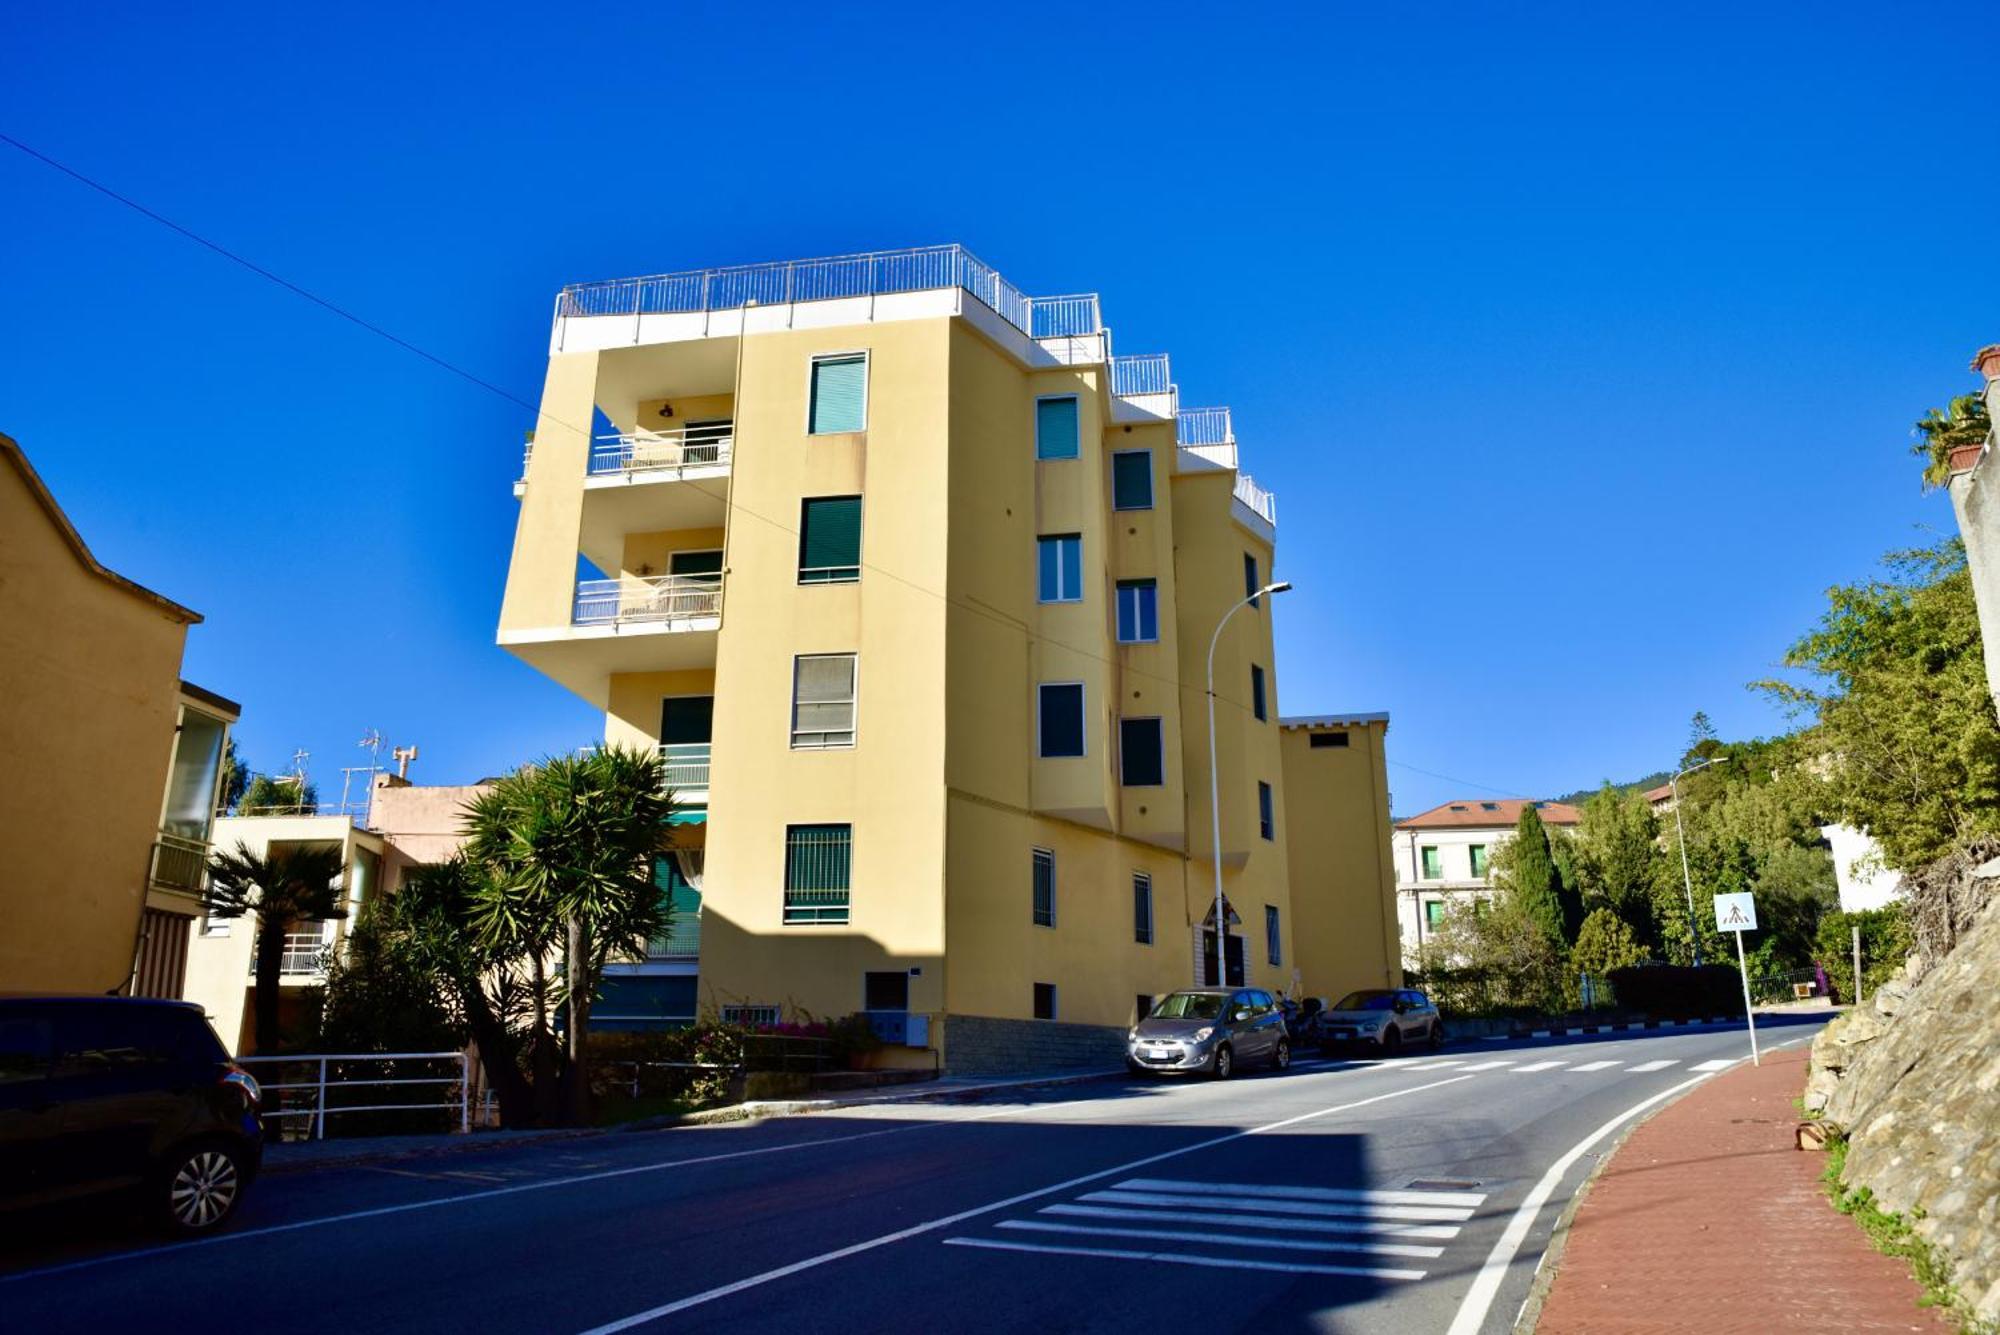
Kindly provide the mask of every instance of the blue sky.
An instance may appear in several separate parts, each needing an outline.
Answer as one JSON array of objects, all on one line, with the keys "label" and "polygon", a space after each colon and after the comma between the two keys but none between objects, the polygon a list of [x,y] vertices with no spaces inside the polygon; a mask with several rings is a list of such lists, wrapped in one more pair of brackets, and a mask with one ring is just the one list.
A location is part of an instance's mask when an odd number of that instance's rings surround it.
[{"label": "blue sky", "polygon": [[[1232,404],[1247,467],[1281,500],[1279,703],[1287,714],[1386,709],[1397,812],[1460,796],[1544,794],[1657,769],[1678,753],[1698,707],[1728,736],[1776,731],[1783,721],[1747,690],[1820,611],[1825,586],[1868,576],[1879,553],[1951,531],[1949,504],[1920,492],[1908,427],[1924,408],[1974,387],[1967,356],[2000,335],[1990,248],[2000,191],[1989,144],[2000,15],[1966,5],[1497,6],[1144,7],[978,18],[954,5],[805,14],[746,6],[458,12],[348,6],[337,21],[266,7],[12,6],[0,20],[0,129],[531,402],[539,393],[552,294],[564,281],[961,240],[1032,294],[1098,290],[1122,351],[1171,351],[1184,402]],[[414,778],[462,782],[598,735],[591,711],[493,646],[526,412],[295,298],[1,145],[0,430],[18,438],[102,560],[208,616],[190,635],[186,675],[245,703],[239,742],[259,769],[306,747],[325,796],[368,728],[423,749]]]}]

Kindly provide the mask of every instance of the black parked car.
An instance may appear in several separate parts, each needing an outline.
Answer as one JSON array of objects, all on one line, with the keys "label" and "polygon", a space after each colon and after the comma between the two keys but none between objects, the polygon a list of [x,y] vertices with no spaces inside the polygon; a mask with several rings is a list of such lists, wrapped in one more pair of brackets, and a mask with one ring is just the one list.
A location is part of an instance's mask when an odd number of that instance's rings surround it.
[{"label": "black parked car", "polygon": [[112,997],[58,998],[0,997],[0,1211],[103,1192],[136,1192],[149,1215],[170,1232],[190,1236],[215,1232],[231,1218],[261,1162],[262,1139],[257,1082],[232,1062],[199,1007],[188,1003]]}]

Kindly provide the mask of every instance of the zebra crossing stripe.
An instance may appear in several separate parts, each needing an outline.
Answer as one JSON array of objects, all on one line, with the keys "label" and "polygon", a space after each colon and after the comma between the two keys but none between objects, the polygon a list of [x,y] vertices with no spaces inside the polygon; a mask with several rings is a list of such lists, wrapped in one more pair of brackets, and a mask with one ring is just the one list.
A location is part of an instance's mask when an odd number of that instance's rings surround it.
[{"label": "zebra crossing stripe", "polygon": [[1457,1225],[1429,1224],[1405,1224],[1359,1219],[1315,1219],[1209,1210],[1138,1209],[1096,1205],[1065,1203],[1043,1207],[1038,1213],[1082,1218],[1133,1221],[1163,1221],[1254,1229],[1281,1230],[1291,1233],[1367,1234],[1409,1238],[1449,1240],[1461,1232]]},{"label": "zebra crossing stripe", "polygon": [[1567,1064],[1562,1061],[1543,1061],[1515,1067],[1515,1073],[1522,1073],[1537,1072],[1557,1068]]},{"label": "zebra crossing stripe", "polygon": [[1472,1218],[1474,1211],[1470,1208],[1387,1205],[1363,1202],[1324,1203],[1270,1198],[1209,1196],[1196,1194],[1134,1192],[1111,1190],[1088,1193],[1079,1198],[1087,1202],[1120,1205],[1199,1206],[1214,1204],[1222,1207],[1255,1212],[1312,1216],[1337,1216],[1404,1221],[1463,1221]]},{"label": "zebra crossing stripe", "polygon": [[1739,1063],[1740,1058],[1732,1059],[1716,1059],[1696,1064],[1689,1069],[1696,1072],[1711,1072],[1725,1070]]},{"label": "zebra crossing stripe", "polygon": [[1188,1194],[1260,1196],[1327,1202],[1359,1202],[1385,1205],[1475,1207],[1484,1201],[1485,1193],[1428,1190],[1335,1188],[1285,1184],[1247,1184],[1165,1179],[1135,1178],[1113,1184],[1116,1190],[1168,1192]]},{"label": "zebra crossing stripe", "polygon": [[1570,1069],[1574,1072],[1591,1072],[1619,1066],[1621,1063],[1615,1060],[1599,1060],[1577,1065]]},{"label": "zebra crossing stripe", "polygon": [[1245,1238],[1242,1234],[1179,1229],[1150,1229],[1101,1225],[1072,1224],[1038,1220],[1005,1220],[996,1225],[997,1229],[1221,1244],[1235,1247],[1314,1252],[1332,1251],[1419,1258],[1435,1258],[1443,1255],[1444,1248],[1440,1246],[1333,1239]]},{"label": "zebra crossing stripe", "polygon": [[943,1240],[944,1244],[1004,1251],[1153,1261],[1211,1268],[1388,1279],[1413,1281],[1423,1279],[1427,1272],[1422,1270],[1342,1266],[1260,1260],[1251,1258],[1226,1258],[1209,1255],[1143,1250],[1030,1244],[986,1238],[952,1237]]},{"label": "zebra crossing stripe", "polygon": [[1663,1059],[1638,1064],[1628,1067],[1629,1071],[1637,1073],[1662,1070],[1678,1065],[1678,1059]]},{"label": "zebra crossing stripe", "polygon": [[1511,1060],[1493,1060],[1479,1063],[1474,1063],[1463,1068],[1466,1073],[1503,1068],[1516,1064]]}]

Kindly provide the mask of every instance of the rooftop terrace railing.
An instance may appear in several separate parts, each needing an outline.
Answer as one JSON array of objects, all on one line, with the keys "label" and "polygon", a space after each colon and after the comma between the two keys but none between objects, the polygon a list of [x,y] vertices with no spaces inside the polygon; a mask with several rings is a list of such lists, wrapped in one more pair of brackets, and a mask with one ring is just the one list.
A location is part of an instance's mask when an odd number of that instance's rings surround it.
[{"label": "rooftop terrace railing", "polygon": [[1234,483],[1234,497],[1271,525],[1276,526],[1276,499],[1274,493],[1258,484],[1249,475],[1239,473]]},{"label": "rooftop terrace railing", "polygon": [[956,287],[976,297],[1018,329],[1033,338],[1073,337],[1101,332],[1101,314],[1096,293],[1031,299],[961,245],[949,245],[722,268],[568,285],[559,296],[557,311],[561,318],[686,313],[736,309],[752,303],[769,305],[883,295]]},{"label": "rooftop terrace railing", "polygon": [[1167,394],[1173,390],[1168,354],[1164,353],[1117,357],[1110,359],[1111,392],[1118,397],[1130,397]]},{"label": "rooftop terrace railing", "polygon": [[1176,416],[1176,442],[1183,447],[1233,445],[1234,439],[1229,407],[1224,407],[1180,409]]}]

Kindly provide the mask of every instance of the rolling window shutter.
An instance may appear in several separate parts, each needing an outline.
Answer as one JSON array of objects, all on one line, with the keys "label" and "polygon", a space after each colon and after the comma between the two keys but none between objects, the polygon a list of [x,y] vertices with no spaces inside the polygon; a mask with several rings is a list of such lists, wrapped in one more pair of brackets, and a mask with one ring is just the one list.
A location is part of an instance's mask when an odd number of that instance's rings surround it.
[{"label": "rolling window shutter", "polygon": [[1079,429],[1078,402],[1074,397],[1039,399],[1037,405],[1037,457],[1044,459],[1062,459],[1077,458],[1079,451]]},{"label": "rolling window shutter", "polygon": [[818,571],[859,566],[860,536],[862,501],[860,497],[811,498],[804,503],[804,518],[801,546],[801,569]]},{"label": "rolling window shutter", "polygon": [[1044,757],[1076,757],[1084,754],[1083,688],[1078,684],[1044,685],[1040,689],[1040,751]]},{"label": "rolling window shutter", "polygon": [[794,726],[795,733],[844,734],[851,736],[854,728],[855,672],[856,659],[854,655],[799,656],[796,666],[796,710]]},{"label": "rolling window shutter", "polygon": [[1148,452],[1119,452],[1113,456],[1114,508],[1121,510],[1150,509],[1153,505],[1151,456]]},{"label": "rolling window shutter", "polygon": [[811,405],[811,432],[815,434],[861,431],[865,425],[865,397],[866,357],[858,354],[852,357],[830,358],[814,362]]}]

